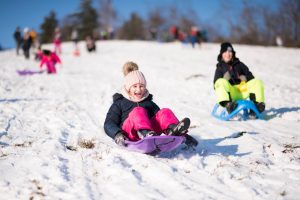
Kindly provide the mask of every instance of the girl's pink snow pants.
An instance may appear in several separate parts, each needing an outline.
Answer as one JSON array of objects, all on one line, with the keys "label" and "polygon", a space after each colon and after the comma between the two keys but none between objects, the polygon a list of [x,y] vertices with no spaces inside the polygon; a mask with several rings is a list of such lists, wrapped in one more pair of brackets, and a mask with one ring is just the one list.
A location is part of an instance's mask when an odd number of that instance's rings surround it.
[{"label": "girl's pink snow pants", "polygon": [[122,128],[122,130],[127,134],[126,136],[130,139],[128,140],[137,141],[141,139],[137,136],[137,131],[143,129],[155,131],[157,133],[161,133],[165,131],[168,127],[169,125],[174,124],[178,124],[179,122],[175,115],[170,109],[166,108],[164,108],[160,110],[150,119],[148,118],[148,114],[146,109],[142,107],[136,107],[129,113],[128,117],[124,122]]}]

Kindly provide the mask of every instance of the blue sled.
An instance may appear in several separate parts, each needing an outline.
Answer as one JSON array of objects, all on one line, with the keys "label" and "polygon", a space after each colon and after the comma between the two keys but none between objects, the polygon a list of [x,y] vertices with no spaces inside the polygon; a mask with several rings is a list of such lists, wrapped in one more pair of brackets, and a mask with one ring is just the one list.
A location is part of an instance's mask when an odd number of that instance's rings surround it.
[{"label": "blue sled", "polygon": [[243,120],[245,120],[249,118],[249,115],[248,110],[250,109],[255,112],[255,113],[258,118],[259,119],[263,119],[262,115],[260,114],[255,105],[252,101],[248,100],[237,100],[236,103],[238,104],[237,107],[232,113],[228,114],[225,108],[218,114],[217,112],[219,107],[219,103],[215,105],[213,110],[212,113],[213,116],[221,120],[227,121],[229,120],[241,111],[243,111],[243,115],[242,116]]}]

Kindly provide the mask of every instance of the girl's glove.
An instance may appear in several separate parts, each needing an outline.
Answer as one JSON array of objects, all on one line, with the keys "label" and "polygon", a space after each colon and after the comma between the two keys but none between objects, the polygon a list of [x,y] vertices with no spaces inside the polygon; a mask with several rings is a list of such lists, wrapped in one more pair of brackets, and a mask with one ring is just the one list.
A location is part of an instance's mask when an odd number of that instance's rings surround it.
[{"label": "girl's glove", "polygon": [[115,143],[119,145],[120,146],[126,146],[125,141],[125,140],[129,140],[128,139],[123,133],[124,132],[120,132],[118,133],[117,133],[114,139]]},{"label": "girl's glove", "polygon": [[242,83],[242,81],[247,82],[247,79],[245,75],[240,75],[239,78],[241,81]]},{"label": "girl's glove", "polygon": [[236,87],[238,88],[240,92],[246,92],[247,90],[247,85],[245,81],[241,81],[241,83]]},{"label": "girl's glove", "polygon": [[223,76],[223,78],[229,81],[231,78],[231,76],[228,70]]}]

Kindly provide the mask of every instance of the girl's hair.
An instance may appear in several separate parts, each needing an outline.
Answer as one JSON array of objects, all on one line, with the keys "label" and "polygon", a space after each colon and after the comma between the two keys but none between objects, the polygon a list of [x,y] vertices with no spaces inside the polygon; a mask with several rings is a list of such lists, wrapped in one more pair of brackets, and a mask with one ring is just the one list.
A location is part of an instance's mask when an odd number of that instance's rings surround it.
[{"label": "girl's hair", "polygon": [[139,68],[137,64],[131,61],[127,62],[123,65],[123,72],[124,76],[125,76],[129,73],[133,71],[138,70]]},{"label": "girl's hair", "polygon": [[49,56],[51,53],[51,51],[46,49],[45,49],[42,51],[44,55]]}]

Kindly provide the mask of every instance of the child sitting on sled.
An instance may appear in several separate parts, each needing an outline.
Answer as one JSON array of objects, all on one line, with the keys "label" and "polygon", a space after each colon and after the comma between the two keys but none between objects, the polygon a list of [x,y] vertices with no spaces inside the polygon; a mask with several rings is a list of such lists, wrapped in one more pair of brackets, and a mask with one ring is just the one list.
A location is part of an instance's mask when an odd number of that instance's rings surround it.
[{"label": "child sitting on sled", "polygon": [[[225,107],[228,113],[231,113],[237,106],[236,100],[245,99],[249,98],[252,102],[253,101],[257,108],[260,113],[265,110],[264,95],[264,87],[262,81],[254,78],[248,67],[243,63],[236,57],[236,53],[233,48],[232,44],[226,42],[221,44],[220,52],[217,58],[218,62],[215,73],[214,80],[214,87],[217,97],[217,101],[221,106]],[[255,113],[251,110],[249,114],[249,118],[256,118]]]},{"label": "child sitting on sled", "polygon": [[152,96],[147,89],[147,82],[142,72],[138,70],[138,65],[132,62],[127,62],[123,67],[123,72],[125,76],[125,82],[122,90],[122,94],[117,93],[113,95],[113,103],[109,109],[105,119],[104,128],[107,135],[115,140],[118,145],[125,146],[125,140],[136,141],[149,136],[156,136],[162,133],[167,135],[182,136],[186,136],[186,144],[189,145],[196,146],[198,142],[194,138],[187,134],[190,123],[189,118],[185,118],[181,121],[178,120],[172,110],[166,108],[160,109],[152,100]]},{"label": "child sitting on sled", "polygon": [[60,59],[55,53],[48,50],[43,50],[42,53],[40,64],[40,66],[41,70],[44,64],[46,65],[48,74],[52,74],[56,73],[56,69],[55,65],[58,63],[62,64]]}]

